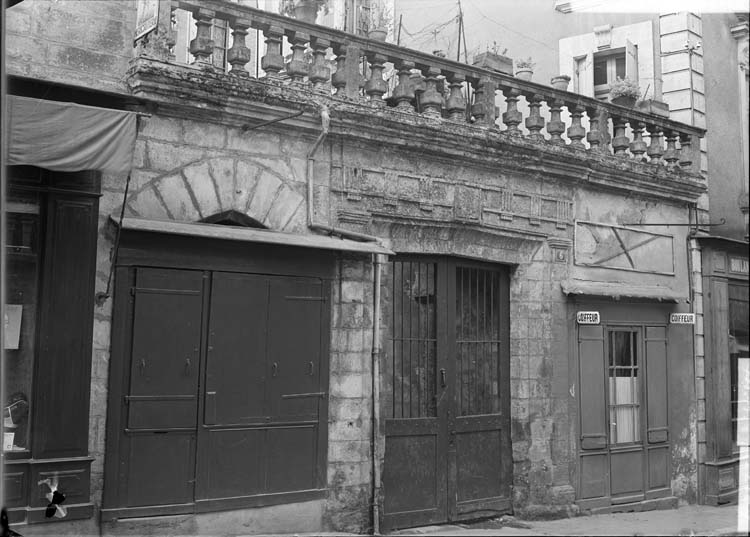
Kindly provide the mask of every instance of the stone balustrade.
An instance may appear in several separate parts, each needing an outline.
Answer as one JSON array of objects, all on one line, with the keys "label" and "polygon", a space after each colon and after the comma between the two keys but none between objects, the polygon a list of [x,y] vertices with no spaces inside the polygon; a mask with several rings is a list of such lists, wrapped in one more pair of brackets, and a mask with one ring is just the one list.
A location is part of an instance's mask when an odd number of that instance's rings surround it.
[{"label": "stone balustrade", "polygon": [[[227,61],[232,67],[225,76],[245,78],[252,77],[244,65],[252,61],[252,52],[246,41],[250,29],[259,30],[266,45],[260,64],[264,80],[306,88],[334,99],[366,102],[374,108],[388,108],[445,121],[468,123],[480,128],[492,129],[513,136],[620,159],[628,159],[698,175],[700,163],[699,140],[705,130],[661,117],[532,82],[526,82],[511,76],[317,25],[222,0],[167,0],[172,11],[182,9],[192,12],[196,26],[196,36],[189,45],[197,68],[216,69],[209,60],[215,46],[210,36],[212,19],[225,20],[232,32],[233,44],[227,51]],[[171,35],[165,41],[169,46],[175,42]],[[522,110],[529,110],[524,119]]]}]

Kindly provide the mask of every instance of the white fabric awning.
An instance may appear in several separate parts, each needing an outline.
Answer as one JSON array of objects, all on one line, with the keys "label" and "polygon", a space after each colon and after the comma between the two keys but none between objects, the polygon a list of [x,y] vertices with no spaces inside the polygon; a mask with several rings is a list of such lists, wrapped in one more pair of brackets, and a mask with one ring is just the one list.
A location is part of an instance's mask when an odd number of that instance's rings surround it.
[{"label": "white fabric awning", "polygon": [[[309,234],[297,234],[250,228],[245,228],[203,223],[188,223],[125,217],[122,221],[122,230],[153,232],[187,236],[281,245],[354,252],[390,255],[396,255],[393,251],[374,242],[362,242],[334,237]],[[111,216],[112,221],[117,224],[116,218]]]},{"label": "white fabric awning", "polygon": [[136,136],[136,113],[70,103],[8,95],[9,128],[8,165],[31,165],[56,171],[71,171],[94,170],[110,174],[126,175],[130,172]]},{"label": "white fabric awning", "polygon": [[665,287],[657,286],[642,286],[621,282],[596,282],[575,280],[561,281],[561,287],[564,294],[569,295],[599,296],[617,299],[622,298],[644,299],[678,303],[679,301],[687,299],[687,293],[680,293]]}]

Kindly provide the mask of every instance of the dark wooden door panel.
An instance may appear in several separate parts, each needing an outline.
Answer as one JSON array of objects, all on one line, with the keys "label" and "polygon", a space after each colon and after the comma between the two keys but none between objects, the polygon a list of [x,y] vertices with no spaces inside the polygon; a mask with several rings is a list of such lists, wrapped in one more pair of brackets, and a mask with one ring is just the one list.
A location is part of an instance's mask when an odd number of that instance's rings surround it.
[{"label": "dark wooden door panel", "polygon": [[667,412],[668,408],[667,379],[667,350],[666,327],[662,326],[646,326],[645,354],[647,389],[647,440],[649,444],[654,444],[668,441],[668,433]]},{"label": "dark wooden door panel", "polygon": [[48,202],[42,296],[38,327],[40,367],[35,370],[34,391],[44,396],[34,398],[31,436],[32,456],[37,459],[83,456],[87,455],[89,399],[91,364],[92,326],[97,231],[98,199],[58,194],[51,194]]},{"label": "dark wooden door panel", "polygon": [[262,493],[264,489],[264,474],[263,455],[265,436],[265,430],[256,428],[214,429],[207,432],[208,444],[201,455],[205,460],[206,471],[198,487],[196,495],[198,499],[209,499],[248,496]]},{"label": "dark wooden door panel", "polygon": [[615,452],[610,452],[611,480],[611,494],[613,498],[618,495],[642,495],[644,490],[644,470],[643,463],[644,459],[642,449],[639,447],[631,451]]},{"label": "dark wooden door panel", "polygon": [[195,396],[197,387],[202,299],[202,276],[199,272],[152,269],[138,269],[136,279],[132,358],[130,374],[130,396]]},{"label": "dark wooden door panel", "polygon": [[609,495],[609,467],[608,454],[604,452],[599,453],[593,452],[583,453],[580,459],[579,474],[580,472],[579,498],[584,499],[591,499],[603,497]]},{"label": "dark wooden door panel", "polygon": [[204,423],[223,425],[257,422],[269,414],[269,409],[264,408],[266,375],[265,371],[267,336],[269,281],[267,276],[226,273],[213,273],[212,284],[206,374],[206,387]]},{"label": "dark wooden door panel", "polygon": [[507,427],[502,404],[509,387],[503,383],[509,362],[507,334],[507,281],[501,271],[485,269],[479,266],[456,266],[455,273],[455,370],[449,369],[454,379],[455,407],[454,418],[449,417],[449,427],[454,437],[449,455],[456,460],[449,462],[449,468],[455,468],[455,478],[449,480],[448,496],[457,503],[451,511],[455,519],[485,511],[503,511],[509,509],[510,491],[509,460],[511,456],[506,447],[510,445]]},{"label": "dark wooden door panel", "polygon": [[440,420],[423,418],[412,420],[390,420],[386,425],[385,459],[383,480],[384,484],[384,504],[385,516],[384,523],[386,527],[396,527],[409,526],[445,521],[447,517],[446,464]]},{"label": "dark wooden door panel", "polygon": [[269,379],[269,415],[275,420],[317,418],[321,396],[321,359],[322,341],[321,326],[324,307],[323,284],[318,279],[274,278],[270,283],[268,314],[268,329],[266,375]]},{"label": "dark wooden door panel", "polygon": [[457,485],[457,500],[459,504],[479,500],[484,500],[502,496],[506,496],[506,485],[503,481],[501,458],[501,429],[456,433]]},{"label": "dark wooden door panel", "polygon": [[580,408],[580,432],[582,449],[601,449],[607,446],[607,426],[605,388],[604,332],[602,326],[579,326],[579,332]]},{"label": "dark wooden door panel", "polygon": [[123,469],[125,483],[125,502],[127,507],[168,505],[193,502],[194,491],[198,377],[200,355],[203,290],[203,276],[202,272],[161,269],[137,269],[135,279],[133,313],[133,325],[128,402],[128,415],[124,437],[127,444],[128,464]]},{"label": "dark wooden door panel", "polygon": [[316,459],[318,435],[317,426],[313,424],[290,427],[274,427],[266,430],[266,440],[267,452],[265,468],[265,492],[271,493],[316,489]]},{"label": "dark wooden door panel", "polygon": [[151,433],[133,433],[129,434],[130,444],[130,457],[128,461],[127,490],[126,507],[132,507],[188,503],[193,501],[195,437],[195,432],[172,432],[159,434]]}]

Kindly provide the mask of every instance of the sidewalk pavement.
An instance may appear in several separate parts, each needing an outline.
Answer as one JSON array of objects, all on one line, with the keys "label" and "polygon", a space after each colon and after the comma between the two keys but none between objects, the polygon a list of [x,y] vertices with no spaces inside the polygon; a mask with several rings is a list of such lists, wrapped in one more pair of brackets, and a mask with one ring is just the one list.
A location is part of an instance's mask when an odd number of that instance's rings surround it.
[{"label": "sidewalk pavement", "polygon": [[519,535],[554,536],[623,535],[634,536],[639,535],[708,536],[735,535],[737,531],[737,505],[731,505],[718,507],[693,505],[671,510],[658,510],[642,512],[593,515],[547,521],[522,521],[510,516],[474,524],[460,524],[448,526],[434,526],[397,531],[394,535]]},{"label": "sidewalk pavement", "polygon": [[[719,507],[695,505],[691,505],[669,510],[658,510],[642,512],[593,515],[546,521],[525,521],[508,516],[472,523],[437,525],[393,531],[387,535],[396,536],[523,536],[645,536],[649,535],[666,536],[699,536],[712,537],[732,535],[741,535],[737,531],[737,505],[728,505]],[[301,533],[294,536],[304,537],[316,535],[323,537],[341,537],[355,534],[335,533]]]}]

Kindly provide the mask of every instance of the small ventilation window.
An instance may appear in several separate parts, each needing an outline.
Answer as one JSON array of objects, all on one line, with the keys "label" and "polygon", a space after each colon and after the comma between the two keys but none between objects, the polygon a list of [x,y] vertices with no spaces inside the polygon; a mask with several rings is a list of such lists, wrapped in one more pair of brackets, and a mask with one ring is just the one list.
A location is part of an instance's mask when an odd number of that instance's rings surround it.
[{"label": "small ventilation window", "polygon": [[206,223],[231,226],[251,228],[262,229],[267,229],[267,227],[258,221],[247,215],[234,210],[229,210],[209,216],[201,220],[201,222]]}]

